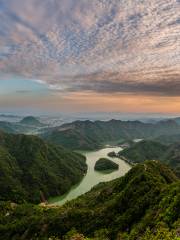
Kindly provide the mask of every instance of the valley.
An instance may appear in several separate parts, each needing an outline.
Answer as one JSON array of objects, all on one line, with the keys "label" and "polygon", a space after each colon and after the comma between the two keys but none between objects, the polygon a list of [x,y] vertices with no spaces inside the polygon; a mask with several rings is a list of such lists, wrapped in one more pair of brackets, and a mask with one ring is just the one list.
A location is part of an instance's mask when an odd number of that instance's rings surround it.
[{"label": "valley", "polygon": [[[3,126],[0,132],[0,219],[0,231],[3,239],[12,240],[26,239],[39,240],[72,240],[76,239],[81,240],[150,240],[157,240],[159,236],[163,236],[163,240],[170,240],[179,240],[180,212],[179,155],[178,133],[180,129],[180,125],[172,120],[162,121],[151,124],[137,121],[125,121],[113,120],[105,122],[79,121],[68,123],[57,127],[45,126],[32,116],[19,121],[18,126],[24,127],[14,132],[16,123],[5,125],[12,127],[13,132]],[[95,166],[99,159],[104,161],[100,168],[113,167],[115,171],[97,171]],[[42,128],[43,132],[38,137],[36,130]],[[26,132],[29,127],[34,135]],[[112,163],[107,162],[107,157]]]},{"label": "valley", "polygon": [[96,151],[90,151],[86,152],[82,151],[81,153],[86,157],[86,162],[88,166],[87,174],[84,177],[81,182],[74,186],[72,188],[69,192],[59,197],[55,197],[47,201],[51,204],[58,205],[62,205],[68,201],[69,201],[76,198],[81,195],[91,190],[91,188],[100,183],[101,182],[107,182],[120,177],[126,174],[130,169],[131,168],[129,164],[125,163],[124,161],[117,158],[110,158],[112,161],[119,165],[119,169],[116,171],[108,174],[95,171],[94,168],[96,162],[99,158],[106,157],[109,152],[113,150],[113,151],[118,152],[123,149],[119,147],[114,147],[110,148],[106,148]]},{"label": "valley", "polygon": [[180,240],[180,0],[28,0],[0,0],[0,240]]}]

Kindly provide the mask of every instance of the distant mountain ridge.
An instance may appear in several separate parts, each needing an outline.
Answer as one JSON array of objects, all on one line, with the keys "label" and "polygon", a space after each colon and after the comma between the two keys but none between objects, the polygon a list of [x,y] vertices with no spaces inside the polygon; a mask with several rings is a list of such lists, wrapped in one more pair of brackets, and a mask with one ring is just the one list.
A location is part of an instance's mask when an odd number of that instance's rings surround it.
[{"label": "distant mountain ridge", "polygon": [[144,139],[153,138],[157,137],[161,135],[170,135],[180,133],[180,125],[173,120],[165,120],[155,123],[145,123],[138,121],[123,121],[119,120],[101,121],[97,121],[93,122],[88,120],[86,121],[77,121],[53,128],[47,130],[42,136],[46,140],[54,143],[59,144],[71,149],[86,149],[88,150],[101,148],[107,144],[119,143],[125,140],[140,139]]},{"label": "distant mountain ridge", "polygon": [[27,131],[27,127],[24,126],[18,123],[7,122],[5,121],[0,121],[0,130],[1,130],[7,133],[22,133]]},{"label": "distant mountain ridge", "polygon": [[160,136],[165,136],[180,135],[180,125],[178,119],[171,119],[163,120],[156,122],[152,123],[137,121],[123,121],[119,120],[101,121],[92,121],[88,120],[82,121],[77,121],[70,123],[64,124],[57,127],[53,127],[47,126],[39,121],[38,118],[32,116],[28,116],[17,122],[10,122],[0,121],[0,129],[8,133],[40,134],[44,139],[52,142],[58,144],[60,144],[68,148],[75,149],[80,149],[91,150],[98,149],[103,147],[107,144],[111,145],[120,143],[125,140],[131,140],[135,138],[149,139],[150,138],[157,138]]},{"label": "distant mountain ridge", "polygon": [[33,126],[37,126],[35,127],[39,126],[37,127],[44,126],[44,124],[42,123],[36,118],[32,116],[26,116],[28,117],[24,117],[20,122],[20,124],[28,125]]},{"label": "distant mountain ridge", "polygon": [[28,117],[24,117],[21,121],[17,122],[12,122],[0,121],[0,130],[3,130],[4,132],[11,133],[22,133],[26,134],[31,133],[38,129],[46,126],[46,125],[42,123],[36,118],[32,116],[26,116]]}]

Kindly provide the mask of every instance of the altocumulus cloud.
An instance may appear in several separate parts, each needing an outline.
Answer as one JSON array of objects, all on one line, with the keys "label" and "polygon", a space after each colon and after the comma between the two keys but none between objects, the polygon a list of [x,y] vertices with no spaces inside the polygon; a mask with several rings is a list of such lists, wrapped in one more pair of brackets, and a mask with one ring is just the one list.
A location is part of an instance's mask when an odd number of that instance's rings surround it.
[{"label": "altocumulus cloud", "polygon": [[50,86],[51,89],[56,89],[60,91],[83,91],[131,93],[141,93],[167,95],[180,95],[180,2],[177,0],[104,0],[30,0],[26,1],[22,0],[1,0],[0,5],[0,68],[1,78],[6,78],[14,76],[28,79],[38,79]]}]

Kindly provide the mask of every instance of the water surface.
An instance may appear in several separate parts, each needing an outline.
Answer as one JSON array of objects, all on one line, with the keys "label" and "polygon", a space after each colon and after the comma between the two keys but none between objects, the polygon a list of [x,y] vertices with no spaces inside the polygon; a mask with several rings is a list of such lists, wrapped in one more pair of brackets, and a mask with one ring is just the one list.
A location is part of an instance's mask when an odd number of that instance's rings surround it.
[{"label": "water surface", "polygon": [[81,152],[82,154],[86,156],[86,162],[88,166],[87,174],[85,176],[80,183],[73,186],[69,192],[61,196],[53,198],[49,200],[49,203],[58,205],[62,205],[67,201],[69,201],[76,198],[81,195],[87,192],[94,186],[101,182],[106,182],[117,178],[122,176],[129,171],[131,167],[129,164],[118,158],[113,158],[107,157],[111,160],[119,165],[119,169],[113,172],[109,173],[104,173],[93,170],[96,162],[99,158],[106,157],[109,152],[113,151],[117,153],[118,152],[122,150],[122,148],[120,147],[108,147],[97,151]]}]

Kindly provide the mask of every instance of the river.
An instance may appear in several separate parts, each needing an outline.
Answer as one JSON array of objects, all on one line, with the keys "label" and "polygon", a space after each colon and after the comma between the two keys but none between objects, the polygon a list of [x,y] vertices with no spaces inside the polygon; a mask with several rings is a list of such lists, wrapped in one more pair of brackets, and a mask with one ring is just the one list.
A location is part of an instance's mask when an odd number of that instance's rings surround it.
[{"label": "river", "polygon": [[95,171],[94,170],[94,166],[96,162],[99,158],[106,157],[108,153],[113,151],[117,153],[118,152],[122,150],[122,148],[120,147],[108,147],[97,151],[81,152],[82,154],[86,156],[86,162],[88,166],[87,174],[84,177],[81,182],[75,185],[71,188],[69,192],[61,196],[55,197],[49,200],[49,203],[52,204],[58,205],[62,205],[66,202],[76,198],[81,195],[87,192],[94,186],[101,182],[106,182],[115,179],[124,175],[129,171],[131,167],[129,164],[122,160],[118,158],[113,158],[107,157],[119,165],[119,169],[113,172],[106,174],[108,173],[103,173]]}]

